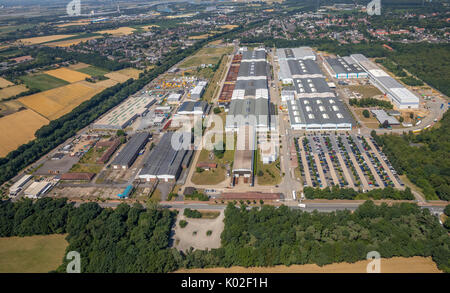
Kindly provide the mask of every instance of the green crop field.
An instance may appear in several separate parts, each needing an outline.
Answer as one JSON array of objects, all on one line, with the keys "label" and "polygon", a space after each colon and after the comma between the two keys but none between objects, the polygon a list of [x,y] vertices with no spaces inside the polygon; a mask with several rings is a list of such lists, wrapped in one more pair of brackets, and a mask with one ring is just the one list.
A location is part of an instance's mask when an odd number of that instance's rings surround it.
[{"label": "green crop field", "polygon": [[97,67],[93,66],[89,66],[84,68],[78,69],[76,71],[87,74],[91,76],[102,76],[110,72],[110,71]]},{"label": "green crop field", "polygon": [[49,75],[47,74],[39,74],[35,75],[31,75],[23,76],[20,79],[25,83],[28,88],[33,89],[31,88],[42,90],[40,91],[45,91],[51,89],[63,86],[69,84],[69,83],[65,81]]},{"label": "green crop field", "polygon": [[66,235],[50,235],[40,236],[22,237],[10,237],[0,238],[0,273],[46,273],[55,269],[61,265],[65,252],[65,250],[68,244],[65,239]]}]

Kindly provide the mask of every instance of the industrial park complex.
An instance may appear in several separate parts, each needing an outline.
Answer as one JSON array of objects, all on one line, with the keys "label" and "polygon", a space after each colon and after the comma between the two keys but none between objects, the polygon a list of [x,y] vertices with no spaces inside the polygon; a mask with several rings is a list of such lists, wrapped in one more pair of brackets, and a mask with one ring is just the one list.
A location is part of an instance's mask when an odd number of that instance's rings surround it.
[{"label": "industrial park complex", "polygon": [[[376,188],[390,187],[404,189],[404,184],[372,138],[354,133],[359,119],[349,105],[349,90],[340,86],[351,84],[361,88],[370,87],[379,90],[381,98],[392,102],[396,110],[387,111],[373,107],[370,112],[378,123],[401,127],[396,117],[406,109],[418,109],[420,98],[363,55],[357,54],[343,57],[319,54],[309,47],[269,49],[261,47],[251,48],[235,46],[227,65],[221,72],[223,79],[215,83],[186,73],[175,67],[160,79],[153,82],[112,109],[88,127],[88,132],[78,136],[62,147],[46,161],[37,173],[49,177],[35,181],[31,175],[22,176],[10,189],[11,198],[20,194],[34,198],[49,194],[66,194],[78,187],[89,186],[97,196],[101,196],[104,188],[110,188],[118,198],[150,196],[161,192],[161,199],[167,199],[168,194],[190,195],[195,189],[222,200],[242,199],[281,200],[288,198],[297,199],[297,193],[291,190],[309,186],[321,188],[336,186],[366,191]],[[234,149],[221,151],[219,141],[215,141],[214,149],[207,151],[194,147],[194,123],[208,121],[213,111],[223,119],[222,145],[229,147],[228,137],[235,137]],[[195,184],[202,177],[222,176],[218,184],[209,183]],[[209,86],[216,89],[212,98],[207,100],[203,97]],[[274,183],[267,189],[266,180]],[[227,161],[221,158],[227,152]],[[208,133],[202,128],[202,134]]]}]

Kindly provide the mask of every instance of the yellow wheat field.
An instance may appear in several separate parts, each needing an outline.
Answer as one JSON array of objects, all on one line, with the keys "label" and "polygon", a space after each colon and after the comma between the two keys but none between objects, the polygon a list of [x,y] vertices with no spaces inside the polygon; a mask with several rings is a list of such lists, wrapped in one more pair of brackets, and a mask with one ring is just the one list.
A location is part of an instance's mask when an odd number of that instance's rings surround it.
[{"label": "yellow wheat field", "polygon": [[97,33],[103,34],[120,35],[127,35],[132,33],[136,30],[134,28],[128,27],[120,27],[120,28],[112,30],[108,30],[98,31]]},{"label": "yellow wheat field", "polygon": [[100,38],[102,36],[91,36],[93,37],[74,39],[56,42],[54,42],[46,44],[46,46],[51,47],[70,47],[70,46],[79,44],[79,43],[88,41],[94,39]]},{"label": "yellow wheat field", "polygon": [[204,34],[202,35],[192,36],[188,37],[188,39],[195,40],[205,39],[209,37],[211,35],[209,34]]},{"label": "yellow wheat field", "polygon": [[1,77],[0,78],[0,88],[4,88],[14,85],[13,83]]},{"label": "yellow wheat field", "polygon": [[233,29],[238,27],[238,25],[222,25],[221,28],[229,29]]},{"label": "yellow wheat field", "polygon": [[74,36],[76,35],[51,35],[49,36],[36,37],[30,38],[21,39],[18,41],[20,41],[24,44],[31,45],[44,43],[52,41],[61,40],[59,39],[69,38]]},{"label": "yellow wheat field", "polygon": [[56,119],[71,111],[72,110],[83,102],[90,99],[96,94],[102,91],[105,87],[101,85],[91,84],[87,82],[78,82],[32,95],[21,98],[18,100],[24,105],[42,115],[50,120]]},{"label": "yellow wheat field", "polygon": [[26,86],[22,85],[18,85],[14,86],[11,86],[0,90],[0,100],[12,97],[28,90]]},{"label": "yellow wheat field", "polygon": [[118,82],[124,82],[131,78],[136,79],[138,79],[141,72],[142,71],[132,68],[126,68],[121,70],[120,70],[106,74],[104,75],[107,77]]},{"label": "yellow wheat field", "polygon": [[0,118],[0,157],[4,157],[10,152],[16,149],[21,145],[27,143],[35,138],[34,133],[44,125],[48,124],[50,121],[29,109],[20,111],[10,115]]},{"label": "yellow wheat field", "polygon": [[53,70],[51,70],[44,72],[44,73],[52,76],[66,81],[72,83],[84,80],[91,77],[90,75],[76,71],[64,67]]}]

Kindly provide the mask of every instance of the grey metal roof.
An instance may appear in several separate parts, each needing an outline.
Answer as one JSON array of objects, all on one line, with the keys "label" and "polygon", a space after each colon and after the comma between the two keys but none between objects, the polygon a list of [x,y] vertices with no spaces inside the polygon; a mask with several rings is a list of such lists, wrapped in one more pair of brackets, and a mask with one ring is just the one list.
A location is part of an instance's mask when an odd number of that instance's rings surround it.
[{"label": "grey metal roof", "polygon": [[[182,169],[182,163],[189,150],[183,148],[183,139],[190,137],[190,134],[183,134],[177,139],[175,137],[172,145],[172,138],[176,132],[168,132],[163,135],[160,141],[147,158],[144,163],[144,165],[139,175],[154,175],[152,176],[171,175],[177,177]],[[176,135],[179,135],[178,131]]]},{"label": "grey metal roof", "polygon": [[384,87],[389,89],[396,88],[404,88],[404,86],[402,85],[393,78],[389,76],[384,76],[380,77],[376,77],[376,80],[380,82]]},{"label": "grey metal roof", "polygon": [[[269,103],[268,99],[260,98],[256,99],[239,99],[231,101],[229,109],[226,120],[226,125],[231,128],[234,124],[236,128],[237,127],[247,124],[255,126],[258,125],[269,125],[269,113]],[[242,121],[244,122],[239,123],[235,120],[240,116],[247,120]],[[253,124],[256,123],[256,125]]]},{"label": "grey metal roof", "polygon": [[187,102],[183,102],[178,109],[178,112],[186,111],[189,112],[193,112],[195,108],[200,108],[202,109],[204,114],[205,114],[208,106],[208,103],[205,101],[185,101]]},{"label": "grey metal roof", "polygon": [[263,50],[254,50],[252,51],[246,51],[242,53],[242,60],[252,60],[265,59],[266,57],[266,52]]},{"label": "grey metal roof", "polygon": [[[300,98],[300,99],[288,102],[288,108],[291,124],[298,124],[302,123],[311,124],[336,124],[349,123],[353,124],[353,119],[344,104],[337,98]],[[301,122],[295,123],[295,117],[299,118]],[[337,117],[339,112],[342,116],[341,118]],[[323,114],[324,114],[329,118],[324,118]]]},{"label": "grey metal roof", "polygon": [[268,74],[268,63],[265,61],[259,61],[257,62],[245,62],[241,63],[238,74],[238,77],[242,77],[261,76],[267,76]]},{"label": "grey metal roof", "polygon": [[[305,75],[318,74],[322,74],[322,72],[316,62],[312,60],[299,60],[301,61],[295,60],[289,60],[287,61],[290,71],[291,75]],[[301,64],[304,64],[305,68],[306,69],[302,69]]]},{"label": "grey metal roof", "polygon": [[348,63],[345,58],[333,58],[328,57],[326,60],[336,74],[341,74],[346,73],[344,74],[355,73],[361,73],[365,72],[361,67],[353,63],[353,64]]},{"label": "grey metal roof", "polygon": [[146,132],[141,132],[143,133],[138,133],[133,136],[122,150],[113,161],[111,165],[126,166],[131,166],[135,159],[137,153],[144,147],[148,140],[150,136],[150,134]]},{"label": "grey metal roof", "polygon": [[383,110],[371,110],[371,112],[375,115],[377,119],[380,123],[384,123],[387,120],[390,125],[396,125],[400,124],[398,120],[394,117],[390,116]]},{"label": "grey metal roof", "polygon": [[312,93],[311,87],[310,85],[311,83],[316,90],[315,92],[320,93],[330,92],[331,93],[332,91],[324,78],[302,78],[300,79],[294,79],[294,84],[295,88],[298,93],[301,92],[300,89],[300,82],[303,86],[304,92],[307,93]]},{"label": "grey metal roof", "polygon": [[259,89],[266,89],[268,88],[267,84],[267,80],[263,79],[265,80],[259,79],[261,80],[239,80],[236,82],[234,90],[245,90],[245,94],[246,96],[250,95],[253,96],[256,94],[256,90]]}]

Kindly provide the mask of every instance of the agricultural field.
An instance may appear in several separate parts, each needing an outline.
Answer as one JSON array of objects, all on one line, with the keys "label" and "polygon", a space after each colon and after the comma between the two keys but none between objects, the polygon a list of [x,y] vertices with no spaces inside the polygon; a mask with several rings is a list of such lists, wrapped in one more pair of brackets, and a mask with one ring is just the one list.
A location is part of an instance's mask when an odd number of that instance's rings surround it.
[{"label": "agricultural field", "polygon": [[33,45],[45,43],[54,41],[68,38],[76,36],[77,35],[52,35],[48,36],[37,37],[21,39],[18,41],[26,45]]},{"label": "agricultural field", "polygon": [[38,89],[42,91],[44,91],[63,86],[69,84],[69,82],[51,75],[47,74],[43,74],[29,75],[23,76],[20,78],[25,84],[28,88]]},{"label": "agricultural field", "polygon": [[4,88],[14,85],[13,83],[1,77],[0,78],[0,89],[3,88]]},{"label": "agricultural field", "polygon": [[102,36],[90,36],[92,37],[76,38],[77,39],[72,38],[65,40],[64,40],[53,42],[46,44],[46,46],[53,47],[69,47],[73,45],[78,45],[79,43],[88,41],[94,39],[100,38]]},{"label": "agricultural field", "polygon": [[[368,260],[351,263],[339,263],[327,265],[321,267],[315,264],[295,265],[288,266],[280,265],[273,267],[251,267],[247,268],[241,267],[219,268],[191,269],[183,269],[176,272],[179,273],[366,273],[366,268],[369,262]],[[395,257],[387,259],[381,259],[381,273],[439,273],[441,272],[431,258],[419,257],[418,256],[409,258],[399,257]]]},{"label": "agricultural field", "polygon": [[230,30],[238,27],[238,25],[225,25],[221,26],[221,28],[227,29],[231,29]]},{"label": "agricultural field", "polygon": [[65,254],[65,250],[68,244],[65,239],[66,235],[48,235],[40,236],[22,237],[10,237],[0,238],[0,273],[48,273],[48,272],[56,269],[61,264]]},{"label": "agricultural field", "polygon": [[17,85],[15,86],[11,86],[0,90],[0,100],[6,99],[17,95],[28,90],[26,86],[22,85]]},{"label": "agricultural field", "polygon": [[62,80],[66,81],[70,83],[74,83],[76,82],[85,80],[86,78],[90,78],[91,76],[87,74],[77,71],[72,70],[64,67],[56,69],[44,72],[44,73]]},{"label": "agricultural field", "polygon": [[103,34],[110,34],[115,36],[120,35],[128,35],[134,32],[135,30],[134,28],[128,27],[120,27],[120,28],[112,30],[107,30],[99,31],[96,33]]},{"label": "agricultural field", "polygon": [[124,82],[131,78],[136,79],[138,79],[141,72],[141,71],[138,70],[133,68],[126,68],[124,69],[112,72],[105,74],[105,77],[107,77],[115,81],[120,82]]},{"label": "agricultural field", "polygon": [[104,69],[93,66],[87,66],[87,67],[76,69],[76,71],[92,76],[102,76],[108,73],[109,73],[109,71]]},{"label": "agricultural field", "polygon": [[10,152],[14,150],[21,145],[26,143],[34,139],[36,130],[49,123],[49,120],[48,120],[31,110],[27,109],[28,110],[23,110],[7,116],[0,118],[0,157],[4,157]]},{"label": "agricultural field", "polygon": [[188,39],[193,40],[199,40],[208,38],[208,37],[212,35],[209,34],[205,34],[201,35],[197,35],[188,37]]},{"label": "agricultural field", "polygon": [[[18,101],[50,120],[53,120],[58,118],[69,112],[83,102],[89,99],[106,88],[106,83],[89,84],[88,82],[82,81],[46,91],[20,98]],[[111,81],[106,81],[110,83],[111,85]]]}]

